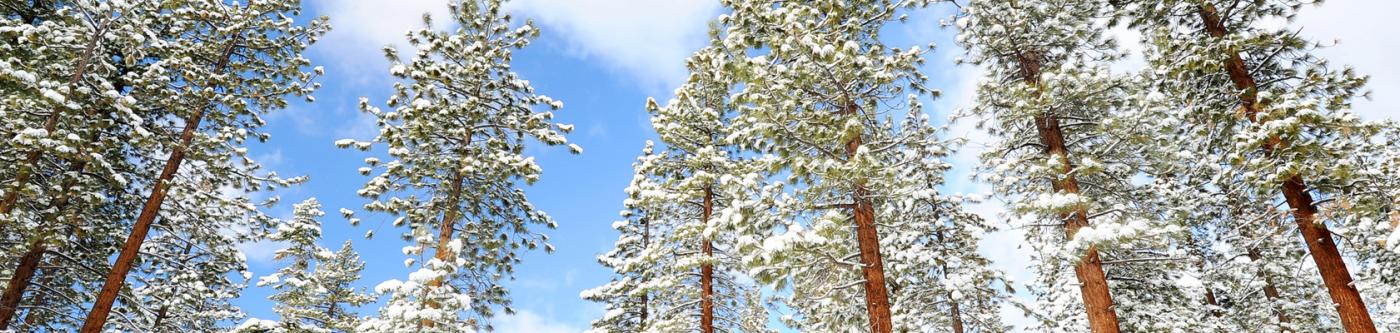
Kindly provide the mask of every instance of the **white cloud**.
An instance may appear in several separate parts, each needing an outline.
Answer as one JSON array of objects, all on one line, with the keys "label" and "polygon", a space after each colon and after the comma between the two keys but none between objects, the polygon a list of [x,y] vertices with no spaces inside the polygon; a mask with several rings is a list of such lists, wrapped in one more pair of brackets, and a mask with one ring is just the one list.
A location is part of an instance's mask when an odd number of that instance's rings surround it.
[{"label": "white cloud", "polygon": [[289,247],[288,243],[269,240],[260,240],[260,241],[237,244],[237,248],[246,256],[248,262],[256,264],[269,264],[275,262],[275,257],[276,252]]},{"label": "white cloud", "polygon": [[582,58],[596,59],[617,70],[622,71],[636,79],[641,87],[648,90],[669,89],[678,85],[685,77],[684,59],[704,45],[708,31],[708,21],[718,14],[720,6],[716,0],[518,0],[511,3],[512,10],[543,24],[544,34],[558,34],[567,42],[571,52]]},{"label": "white cloud", "polygon": [[498,317],[493,320],[496,331],[506,333],[575,333],[584,331],[584,329],[575,327],[562,323],[550,318],[544,318],[528,310],[520,310],[514,315]]},{"label": "white cloud", "polygon": [[332,71],[347,71],[354,74],[383,73],[387,69],[382,50],[384,46],[392,44],[402,49],[406,45],[405,32],[423,27],[422,17],[426,13],[431,14],[435,26],[442,27],[450,20],[446,0],[398,0],[394,1],[372,0],[324,0],[311,5],[320,13],[329,17],[332,29],[316,47],[326,50],[320,54],[334,58]]}]

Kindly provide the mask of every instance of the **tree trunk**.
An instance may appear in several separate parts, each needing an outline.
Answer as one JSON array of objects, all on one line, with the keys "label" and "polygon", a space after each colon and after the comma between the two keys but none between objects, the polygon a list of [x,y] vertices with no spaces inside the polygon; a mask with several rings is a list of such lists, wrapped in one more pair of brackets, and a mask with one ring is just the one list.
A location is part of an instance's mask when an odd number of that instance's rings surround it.
[{"label": "tree trunk", "polygon": [[0,299],[0,331],[6,330],[17,312],[20,301],[25,289],[32,280],[46,251],[42,238],[34,240],[26,252],[20,259],[19,266],[15,271]]},{"label": "tree trunk", "polygon": [[[460,167],[454,170],[448,195],[448,205],[441,221],[437,245],[433,257],[444,264],[453,259],[449,247],[455,231],[455,223],[460,219],[460,204],[465,176]],[[441,287],[444,282],[442,277],[437,277],[429,282],[430,289]],[[435,323],[430,320],[421,320],[420,327],[435,327]],[[439,303],[429,300],[426,304],[431,308],[436,309],[440,307]],[[468,134],[463,150],[469,148],[473,138]]]},{"label": "tree trunk", "polygon": [[[649,306],[649,295],[647,292],[643,292],[641,299],[641,304],[639,324],[638,331],[646,331]],[[643,240],[642,244],[644,249],[649,246],[650,238],[650,226],[647,218],[644,217],[640,219],[643,226]]]},{"label": "tree trunk", "polygon": [[326,313],[326,321],[324,324],[327,326],[331,326],[338,323],[336,320],[335,313],[337,309],[337,302],[335,298],[336,293],[331,293],[328,302],[328,309]]},{"label": "tree trunk", "polygon": [[[1091,245],[1086,251],[1083,259],[1075,265],[1076,277],[1080,284],[1081,295],[1089,321],[1091,331],[1097,333],[1115,333],[1120,331],[1118,320],[1099,254],[1096,246]],[[1063,179],[1052,182],[1052,191],[1078,195],[1080,191],[1077,180],[1073,174],[1073,164],[1068,157],[1068,153],[1059,119],[1051,110],[1045,110],[1034,119],[1039,137],[1047,155],[1061,160],[1065,174]],[[1038,88],[1041,72],[1041,61],[1039,52],[1025,52],[1018,56],[1022,80]],[[1087,210],[1081,206],[1070,212],[1059,214],[1064,224],[1064,231],[1067,238],[1072,239],[1081,228],[1089,225]]]},{"label": "tree trunk", "polygon": [[[711,261],[713,258],[713,247],[712,240],[707,236],[702,236],[702,252],[705,257],[701,265],[701,320],[700,324],[702,333],[714,333],[714,306],[713,265]],[[702,224],[708,225],[713,209],[713,188],[707,185],[704,190],[702,217]]]},{"label": "tree trunk", "polygon": [[[892,318],[881,253],[879,247],[879,237],[876,229],[873,202],[863,180],[857,180],[852,189],[853,211],[864,283],[866,307],[868,314],[871,333],[891,333],[893,328]],[[852,160],[847,163],[853,163],[857,151],[862,144],[861,134],[856,134],[845,142],[847,157]],[[857,106],[849,100],[842,111],[849,116],[857,116]]]},{"label": "tree trunk", "polygon": [[1208,307],[1207,312],[1212,316],[1218,318],[1222,317],[1223,315],[1222,311],[1219,310],[1221,307],[1213,290],[1213,288],[1205,287],[1205,293],[1206,304]]},{"label": "tree trunk", "polygon": [[[186,152],[205,113],[210,106],[205,106],[198,109],[187,121],[182,131],[179,144],[172,151],[158,178],[152,186],[151,193],[134,223],[131,233],[122,248],[79,333],[100,333],[107,320],[118,293],[125,283],[125,279],[130,270],[151,227],[159,213],[170,186],[169,182],[178,170],[184,159]],[[225,47],[224,53],[215,66],[214,72],[222,72],[228,64],[238,39],[236,38]]]},{"label": "tree trunk", "polygon": [[[1291,322],[1289,318],[1278,303],[1280,297],[1280,293],[1270,275],[1266,272],[1261,270],[1258,274],[1265,282],[1263,291],[1278,319],[1281,325]],[[1257,262],[1263,257],[1257,248],[1250,248],[1247,252],[1249,259],[1253,262]]]},{"label": "tree trunk", "polygon": [[964,333],[965,331],[964,324],[961,315],[960,308],[958,303],[954,301],[950,301],[951,309],[950,307],[950,312],[952,324],[952,328],[954,333]]},{"label": "tree trunk", "polygon": [[[948,301],[950,305],[950,319],[954,333],[964,333],[965,329],[958,300],[954,299],[950,292],[948,296]],[[939,244],[946,244],[943,232],[944,231],[940,230],[934,233]],[[946,280],[948,276],[948,267],[946,263],[939,265],[942,270],[942,277]]]},{"label": "tree trunk", "polygon": [[[162,305],[157,312],[157,314],[151,328],[153,330],[159,330],[164,320],[168,318],[169,304],[162,304]],[[186,257],[180,259],[179,266],[184,266],[192,258],[188,257],[192,250],[194,244],[192,240],[186,244],[181,253]],[[178,288],[176,288],[175,296],[179,294]]]},{"label": "tree trunk", "polygon": [[[1333,301],[1336,305],[1343,328],[1349,333],[1367,333],[1378,332],[1358,291],[1354,286],[1349,272],[1326,225],[1316,219],[1317,209],[1301,175],[1293,174],[1281,186],[1282,193],[1294,216],[1295,221]],[[1258,85],[1238,52],[1232,52],[1226,64],[1226,70],[1235,88],[1241,91],[1240,102],[1249,121],[1262,124],[1256,115],[1260,112],[1257,99]],[[1228,32],[1213,4],[1200,7],[1198,13],[1209,36],[1215,38],[1223,38]],[[1271,156],[1274,150],[1284,143],[1280,137],[1272,136],[1264,146],[1265,156]]]}]

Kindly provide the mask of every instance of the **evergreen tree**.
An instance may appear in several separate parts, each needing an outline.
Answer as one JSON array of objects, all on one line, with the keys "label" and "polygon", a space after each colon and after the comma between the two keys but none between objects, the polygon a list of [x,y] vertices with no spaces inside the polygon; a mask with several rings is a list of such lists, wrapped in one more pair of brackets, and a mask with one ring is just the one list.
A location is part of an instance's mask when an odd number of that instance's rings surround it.
[{"label": "evergreen tree", "polygon": [[[546,236],[532,229],[537,226],[554,227],[554,221],[530,203],[518,184],[535,182],[542,172],[532,157],[524,155],[527,139],[547,145],[566,145],[564,134],[574,126],[553,122],[553,112],[536,110],[541,105],[557,111],[562,103],[536,93],[529,83],[510,69],[512,51],[525,47],[539,32],[530,22],[516,28],[499,0],[453,1],[449,6],[454,26],[452,31],[440,31],[429,27],[409,33],[409,42],[417,51],[410,59],[401,59],[392,48],[386,49],[392,67],[389,72],[399,80],[388,102],[391,111],[383,111],[362,99],[362,110],[378,118],[380,133],[373,142],[339,141],[336,145],[367,150],[376,143],[383,144],[392,160],[381,164],[378,158],[369,158],[362,174],[377,172],[358,193],[371,201],[363,206],[366,211],[398,215],[395,225],[407,225],[405,253],[417,256],[430,249],[434,252],[406,282],[389,281],[376,291],[394,293],[379,315],[359,326],[361,331],[398,331],[412,329],[449,332],[491,328],[487,321],[499,306],[508,314],[514,311],[502,279],[509,278],[519,260],[519,250],[542,247],[551,252]],[[568,145],[574,154],[582,151],[575,145]]]},{"label": "evergreen tree", "polygon": [[364,266],[348,241],[335,254],[315,243],[321,239],[321,217],[325,214],[314,197],[294,206],[293,218],[278,225],[276,232],[270,236],[270,240],[287,243],[290,247],[275,252],[275,258],[287,263],[282,269],[259,280],[258,286],[270,286],[278,292],[268,297],[275,302],[273,309],[280,316],[280,322],[276,326],[276,332],[351,332],[358,323],[358,318],[350,309],[373,301],[372,296],[356,291],[352,284],[357,281]]},{"label": "evergreen tree", "polygon": [[[129,113],[134,100],[122,95],[121,66],[104,55],[111,49],[130,48],[141,35],[139,22],[129,18],[143,16],[152,8],[147,4],[109,4],[87,1],[75,1],[62,4],[32,3],[27,8],[9,7],[0,23],[6,27],[4,37],[0,37],[0,51],[6,58],[0,65],[4,101],[0,105],[0,137],[12,138],[0,144],[0,164],[6,165],[0,175],[0,239],[4,240],[5,254],[0,256],[9,272],[4,294],[0,298],[0,329],[9,328],[17,317],[18,309],[33,284],[50,278],[38,279],[41,265],[59,266],[49,253],[68,244],[68,235],[84,235],[79,217],[93,220],[93,226],[120,221],[111,211],[89,217],[87,208],[103,203],[103,193],[119,199],[124,182],[113,172],[127,165],[116,148],[120,133],[111,133],[119,118],[113,108]],[[67,251],[68,258],[92,258]]]},{"label": "evergreen tree", "polygon": [[[897,127],[893,119],[914,119],[909,126],[922,126],[923,111],[916,99],[930,91],[923,85],[927,78],[918,70],[925,50],[917,46],[909,49],[887,47],[880,38],[880,29],[903,9],[924,6],[926,1],[818,1],[812,2],[724,1],[732,12],[721,17],[720,43],[740,57],[722,68],[740,87],[731,97],[739,107],[730,141],[760,153],[771,174],[781,178],[771,195],[773,206],[758,213],[775,217],[750,217],[756,237],[739,240],[750,275],[780,290],[781,299],[798,314],[784,317],[784,323],[802,330],[887,332],[952,326],[932,323],[949,312],[931,312],[915,294],[937,288],[910,286],[906,297],[903,283],[929,283],[935,281],[935,256],[928,253],[897,258],[883,256],[896,250],[895,246],[933,243],[934,222],[913,217],[914,204],[902,204],[899,195],[910,193],[915,187],[900,177],[905,163],[917,163],[921,147],[932,143],[924,129]],[[944,244],[924,248],[930,252]],[[903,228],[890,225],[917,225]]]},{"label": "evergreen tree", "polygon": [[[310,81],[321,69],[310,70],[310,61],[300,54],[328,28],[323,19],[310,20],[306,25],[287,24],[287,18],[300,10],[300,1],[258,1],[247,5],[198,1],[156,11],[160,15],[146,23],[162,27],[157,39],[149,39],[150,64],[131,85],[129,95],[142,102],[145,113],[130,121],[141,126],[132,130],[140,135],[128,149],[144,175],[137,183],[149,188],[144,203],[86,317],[81,332],[96,333],[103,329],[132,269],[137,266],[139,253],[158,217],[184,216],[179,220],[205,221],[206,216],[223,217],[230,213],[250,218],[235,220],[263,224],[268,222],[246,198],[231,200],[217,196],[217,190],[255,191],[300,182],[302,178],[282,179],[270,172],[260,172],[261,166],[249,158],[245,142],[251,136],[265,142],[269,135],[256,132],[264,122],[261,115],[286,106],[287,95],[308,96],[317,86]],[[179,198],[183,192],[189,201],[177,204],[166,197]],[[262,225],[244,225],[251,230],[262,229]]]},{"label": "evergreen tree", "polygon": [[657,280],[674,258],[657,253],[655,243],[666,233],[657,226],[668,219],[665,205],[657,207],[657,200],[642,200],[645,192],[657,192],[661,190],[650,171],[660,156],[654,155],[654,144],[648,140],[642,154],[634,164],[634,176],[626,190],[627,196],[620,214],[623,219],[613,223],[612,227],[620,233],[619,237],[611,251],[597,257],[601,265],[613,270],[614,276],[608,283],[582,292],[580,296],[587,300],[604,303],[605,315],[592,323],[592,332],[613,332],[624,331],[645,332],[657,322],[655,296],[659,292],[670,292],[670,290],[658,290],[652,281]]},{"label": "evergreen tree", "polygon": [[978,97],[970,112],[982,117],[979,123],[999,140],[983,154],[983,173],[999,193],[1011,201],[1011,214],[1033,218],[1026,241],[1035,251],[1032,264],[1038,278],[1031,286],[1037,302],[1029,307],[1044,331],[1090,331],[1094,332],[1197,330],[1202,307],[1187,295],[1195,272],[1175,245],[1187,229],[1175,222],[1154,216],[1152,202],[1143,199],[1156,189],[1131,181],[1144,172],[1142,165],[1151,147],[1142,143],[1140,128],[1155,119],[1132,116],[1123,110],[1132,109],[1137,81],[1111,72],[1107,66],[1122,56],[1106,35],[1104,1],[1039,1],[971,1],[962,7],[958,40],[969,49],[969,62],[987,67],[988,76],[978,87]]},{"label": "evergreen tree", "polygon": [[[1307,1],[1262,1],[1240,2],[1196,1],[1117,1],[1119,15],[1143,32],[1154,87],[1172,105],[1188,105],[1177,115],[1186,139],[1210,154],[1205,162],[1213,164],[1218,178],[1229,177],[1235,185],[1234,198],[1247,198],[1271,206],[1281,198],[1304,240],[1304,246],[1336,309],[1336,319],[1348,332],[1376,332],[1376,323],[1353,274],[1333,235],[1333,228],[1348,229],[1362,218],[1383,219],[1389,209],[1342,207],[1352,202],[1386,202],[1393,199],[1381,191],[1354,191],[1377,183],[1367,175],[1371,165],[1359,163],[1378,152],[1395,151],[1394,145],[1378,145],[1370,139],[1381,134],[1386,125],[1362,120],[1350,111],[1350,100],[1358,94],[1366,79],[1349,68],[1338,69],[1312,53],[1318,45],[1299,36],[1293,29],[1269,23],[1291,19]],[[1241,228],[1262,229],[1258,220],[1241,224]],[[1377,237],[1373,227],[1354,229]],[[1280,307],[1300,307],[1284,299]],[[1357,252],[1373,252],[1362,245]],[[1321,203],[1332,202],[1339,206],[1330,207]],[[1252,215],[1269,216],[1271,211]],[[1297,283],[1279,280],[1280,285]]]},{"label": "evergreen tree", "polygon": [[[716,47],[699,50],[687,62],[692,73],[686,83],[676,90],[676,96],[664,106],[648,101],[653,126],[666,147],[660,155],[652,155],[653,145],[649,142],[636,168],[637,176],[628,191],[627,212],[644,211],[646,220],[640,252],[630,254],[629,247],[636,246],[632,226],[619,224],[620,237],[617,250],[602,258],[605,266],[613,267],[622,278],[588,293],[585,298],[607,303],[611,307],[626,308],[632,299],[624,289],[630,276],[638,275],[646,280],[639,285],[647,296],[645,306],[656,311],[656,319],[641,325],[643,330],[712,332],[741,330],[739,317],[757,309],[746,307],[755,287],[741,282],[737,277],[743,274],[736,241],[747,216],[751,216],[757,188],[762,177],[753,161],[740,158],[738,146],[728,143],[734,113],[728,97],[732,84],[725,78],[722,66],[729,56]],[[595,323],[595,329],[625,330],[625,311],[620,318],[608,316]]]},{"label": "evergreen tree", "polygon": [[943,194],[940,189],[944,184],[944,174],[953,166],[944,160],[957,142],[947,142],[937,137],[937,129],[930,124],[927,115],[918,112],[909,114],[900,124],[899,131],[910,141],[892,165],[897,170],[895,194],[881,206],[880,214],[890,218],[881,225],[888,226],[890,236],[883,248],[889,251],[895,309],[894,318],[903,331],[920,332],[1004,332],[1010,329],[1000,318],[1000,305],[1014,289],[1003,273],[990,267],[990,261],[978,252],[978,244],[986,232],[996,228],[977,214],[966,211],[963,204],[977,201],[961,194]]}]

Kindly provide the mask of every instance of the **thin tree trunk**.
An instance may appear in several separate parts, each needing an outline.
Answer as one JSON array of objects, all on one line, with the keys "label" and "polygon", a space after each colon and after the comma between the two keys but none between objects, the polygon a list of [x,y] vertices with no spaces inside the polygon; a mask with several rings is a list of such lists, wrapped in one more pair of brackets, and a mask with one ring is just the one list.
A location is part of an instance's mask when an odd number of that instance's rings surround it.
[{"label": "thin tree trunk", "polygon": [[[953,333],[963,333],[962,310],[958,305],[958,299],[953,299],[952,292],[948,292],[948,303],[949,307],[948,312],[949,319],[953,324]],[[944,245],[944,231],[940,229],[933,234],[938,240],[939,245]],[[938,265],[944,272],[944,280],[948,280],[948,263],[943,263]]]},{"label": "thin tree trunk", "polygon": [[[872,333],[891,333],[893,328],[892,318],[881,253],[879,247],[879,237],[876,228],[873,203],[862,179],[853,185],[852,195],[854,220],[856,225],[857,238],[864,282],[866,306]],[[848,163],[853,163],[857,151],[862,144],[861,134],[856,134],[845,142],[847,157],[853,160]],[[843,111],[849,116],[858,116],[857,107],[853,101],[847,101]]]},{"label": "thin tree trunk", "polygon": [[337,302],[335,298],[336,293],[331,293],[331,294],[328,300],[329,303],[327,312],[326,313],[326,320],[325,325],[330,326],[338,323],[336,320],[335,314],[337,306]]},{"label": "thin tree trunk", "polygon": [[[647,323],[649,306],[649,293],[644,291],[641,297],[641,304],[639,324],[638,331],[645,331],[647,327]],[[650,239],[650,227],[649,220],[644,217],[640,219],[643,225],[643,240],[642,244],[644,249],[649,247]]]},{"label": "thin tree trunk", "polygon": [[[1081,295],[1089,321],[1091,331],[1097,333],[1115,333],[1120,331],[1119,322],[1096,245],[1091,245],[1080,262],[1075,265],[1076,277],[1080,284]],[[1051,110],[1045,110],[1034,119],[1038,134],[1048,156],[1060,159],[1063,166],[1061,171],[1065,173],[1063,179],[1052,182],[1052,190],[1077,195],[1080,191],[1077,180],[1072,173],[1074,166],[1068,157],[1068,153],[1059,119]],[[1041,61],[1039,52],[1025,52],[1017,56],[1023,81],[1039,88],[1039,77],[1041,73]],[[1064,230],[1067,238],[1071,240],[1081,228],[1089,225],[1087,210],[1080,205],[1071,212],[1059,214],[1064,223]]]},{"label": "thin tree trunk", "polygon": [[965,333],[964,325],[961,314],[959,304],[955,301],[950,303],[951,307],[950,310],[953,332],[956,333]]},{"label": "thin tree trunk", "polygon": [[[712,240],[707,236],[702,236],[702,252],[705,257],[701,265],[701,287],[702,291],[701,300],[701,320],[700,324],[702,333],[714,333],[714,306],[713,265],[710,260],[713,260],[713,247]],[[713,209],[713,188],[707,185],[704,190],[702,217],[702,224],[708,225]]]},{"label": "thin tree trunk", "polygon": [[[171,181],[183,162],[186,152],[203,117],[210,106],[205,106],[196,110],[183,128],[178,146],[174,147],[152,189],[149,196],[133,226],[132,231],[122,248],[79,333],[99,333],[105,324],[120,289],[124,286],[126,278],[155,219],[159,214],[163,202],[167,194]],[[224,53],[215,66],[214,72],[222,72],[229,62],[238,39],[236,38],[225,47]]]},{"label": "thin tree trunk", "polygon": [[[1263,291],[1278,319],[1281,324],[1289,323],[1290,319],[1277,302],[1280,298],[1280,293],[1275,284],[1271,276],[1266,272],[1261,270],[1258,274],[1265,282]],[[1263,257],[1257,248],[1250,248],[1247,252],[1249,259],[1253,262],[1257,262]]]},{"label": "thin tree trunk", "polygon": [[[1362,298],[1352,282],[1352,278],[1326,225],[1316,219],[1317,209],[1314,200],[1307,191],[1307,187],[1302,175],[1295,174],[1287,178],[1282,185],[1282,193],[1294,216],[1295,221],[1332,299],[1336,306],[1343,328],[1349,333],[1371,333],[1377,331]],[[1257,98],[1258,85],[1238,52],[1232,52],[1226,64],[1226,70],[1235,88],[1241,91],[1240,102],[1249,121],[1262,124],[1257,115],[1260,111]],[[1223,38],[1228,32],[1214,5],[1204,5],[1198,12],[1208,35],[1214,38]],[[1285,143],[1278,136],[1271,136],[1264,146],[1265,155],[1270,157],[1276,148]]]},{"label": "thin tree trunk", "polygon": [[[950,305],[950,319],[954,333],[964,333],[964,325],[958,300],[954,300],[950,292],[948,296],[948,301]],[[939,244],[946,244],[943,232],[944,231],[940,230],[935,233],[936,239]],[[943,277],[946,280],[948,276],[948,267],[946,263],[940,264]]]},{"label": "thin tree trunk", "polygon": [[[161,306],[158,311],[152,326],[152,330],[159,330],[160,327],[165,319],[168,318],[169,306],[168,303]],[[181,253],[186,257],[181,259],[180,266],[184,266],[189,260],[189,254],[191,253],[194,244],[192,240],[186,244]],[[179,294],[178,288],[176,288],[175,296]]]},{"label": "thin tree trunk", "polygon": [[[18,307],[38,268],[47,252],[49,246],[48,237],[41,234],[33,240],[29,249],[21,259],[15,273],[7,283],[4,294],[0,298],[0,332],[9,327],[11,319],[17,314]],[[64,181],[61,191],[51,204],[54,210],[44,220],[57,224],[61,214],[67,207],[72,196],[71,191],[77,183],[76,179],[70,178]],[[69,168],[72,173],[81,173],[85,167],[86,161],[77,161]],[[75,221],[69,225],[74,234],[81,233]]]}]

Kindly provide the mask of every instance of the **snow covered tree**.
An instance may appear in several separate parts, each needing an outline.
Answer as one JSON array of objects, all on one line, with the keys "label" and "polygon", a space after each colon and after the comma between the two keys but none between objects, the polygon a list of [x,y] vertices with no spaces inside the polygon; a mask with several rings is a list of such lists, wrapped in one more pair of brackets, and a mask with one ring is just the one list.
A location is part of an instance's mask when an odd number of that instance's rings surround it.
[{"label": "snow covered tree", "polygon": [[1200,306],[1189,306],[1177,280],[1189,273],[1174,245],[1187,228],[1157,217],[1141,197],[1152,189],[1131,181],[1142,174],[1143,153],[1148,150],[1138,129],[1154,119],[1124,115],[1123,109],[1130,109],[1137,83],[1126,76],[1112,73],[1107,66],[1122,55],[1105,35],[1106,2],[1039,0],[1033,1],[971,1],[962,6],[958,40],[969,49],[969,62],[986,67],[989,76],[979,85],[977,101],[970,110],[998,141],[983,156],[982,173],[1011,204],[1011,214],[1032,218],[1026,242],[1036,251],[1032,263],[1038,277],[1031,290],[1038,302],[1031,307],[1041,329],[1049,331],[1082,331],[1103,332],[1199,329],[1191,326]]},{"label": "snow covered tree", "polygon": [[[7,166],[0,173],[0,238],[19,244],[0,257],[14,273],[7,275],[6,291],[0,299],[0,329],[6,329],[17,314],[26,293],[36,281],[56,281],[52,276],[36,280],[41,266],[64,266],[48,254],[57,249],[74,250],[70,243],[85,235],[106,235],[101,232],[84,232],[84,228],[101,228],[108,224],[119,225],[124,214],[112,207],[124,205],[126,177],[119,173],[131,168],[121,148],[130,135],[122,126],[123,120],[135,118],[132,111],[134,100],[124,95],[129,65],[120,61],[128,58],[120,50],[139,49],[144,38],[140,20],[156,10],[151,3],[107,3],[103,1],[67,1],[56,3],[35,2],[24,8],[10,7],[0,22],[6,32],[0,40],[0,51],[6,60],[0,66],[0,88],[5,98],[0,104],[0,118],[6,119],[0,127],[0,136],[9,138],[0,144],[0,162]],[[63,252],[67,259],[91,259],[88,253]],[[19,260],[15,266],[8,266],[11,259]],[[21,253],[13,258],[7,253]],[[44,306],[49,309],[63,306]]]},{"label": "snow covered tree", "polygon": [[927,115],[913,112],[900,123],[899,130],[909,140],[891,165],[897,171],[895,193],[880,206],[880,215],[890,217],[880,224],[888,228],[888,238],[883,248],[891,254],[889,258],[895,322],[904,331],[931,332],[1004,332],[1010,329],[1000,319],[1000,306],[1013,290],[1012,283],[1003,273],[990,267],[990,261],[978,252],[978,243],[986,232],[996,228],[977,214],[967,211],[963,205],[977,200],[960,194],[942,194],[940,189],[944,184],[944,174],[953,166],[944,159],[963,138],[949,142],[939,138],[937,128],[931,125]]},{"label": "snow covered tree", "polygon": [[[257,1],[246,5],[209,1],[184,2],[176,6],[162,6],[146,24],[163,27],[147,42],[148,66],[131,85],[128,95],[142,101],[145,113],[132,120],[140,136],[128,147],[139,165],[146,167],[138,184],[150,187],[140,214],[132,221],[131,228],[80,331],[94,333],[102,330],[123,287],[158,216],[187,215],[181,218],[203,222],[207,212],[235,212],[253,223],[267,223],[246,198],[219,198],[217,189],[252,191],[287,185],[302,179],[279,179],[275,173],[260,173],[261,166],[249,158],[245,142],[251,136],[265,142],[269,135],[256,132],[264,122],[260,115],[286,106],[287,95],[308,96],[316,87],[309,61],[300,54],[328,28],[323,18],[299,25],[287,21],[301,9],[299,0]],[[180,196],[183,192],[190,201],[176,205],[165,198]],[[184,163],[197,167],[181,169]]]},{"label": "snow covered tree", "polygon": [[[367,158],[362,174],[376,173],[358,193],[369,200],[363,210],[397,215],[394,226],[407,226],[405,254],[420,255],[430,248],[433,253],[407,281],[388,283],[377,289],[394,293],[379,315],[359,326],[361,331],[396,331],[410,329],[449,331],[490,328],[488,321],[499,307],[512,314],[509,296],[501,280],[510,277],[522,250],[542,247],[551,252],[546,236],[533,229],[542,226],[552,228],[555,221],[531,204],[518,184],[535,182],[542,172],[532,157],[524,154],[528,139],[550,146],[567,144],[564,134],[574,126],[553,122],[554,112],[539,110],[542,105],[557,111],[563,104],[540,94],[510,68],[512,51],[525,47],[539,31],[529,22],[516,28],[500,0],[453,1],[449,5],[453,31],[439,31],[425,18],[426,28],[408,33],[409,42],[417,51],[405,60],[392,48],[386,49],[396,83],[386,112],[361,99],[362,110],[378,118],[380,133],[372,142],[338,141],[337,146],[367,150],[377,143],[386,147],[390,160],[383,163],[376,157]],[[569,144],[570,151],[580,153],[582,148]]]},{"label": "snow covered tree", "polygon": [[608,283],[582,292],[579,296],[587,300],[604,303],[606,314],[592,323],[592,331],[603,332],[646,332],[658,320],[652,295],[658,291],[651,282],[657,278],[674,258],[660,255],[654,249],[655,238],[661,238],[665,233],[656,226],[669,218],[664,206],[656,208],[654,200],[642,201],[643,193],[661,191],[650,171],[659,156],[654,154],[654,144],[648,140],[641,157],[634,164],[634,176],[626,191],[628,197],[620,214],[623,219],[612,223],[620,235],[611,251],[598,256],[599,264],[613,270],[614,276]]},{"label": "snow covered tree", "polygon": [[[778,218],[753,218],[759,236],[739,243],[747,266],[757,280],[782,290],[781,299],[799,315],[784,317],[786,323],[801,330],[890,332],[894,330],[920,330],[940,325],[927,320],[946,315],[946,311],[931,312],[915,294],[939,287],[902,285],[940,281],[934,257],[927,253],[895,259],[881,254],[895,252],[894,245],[934,244],[934,221],[913,217],[914,204],[899,205],[901,195],[913,192],[910,182],[899,179],[905,163],[918,163],[921,145],[931,144],[929,133],[897,127],[893,119],[925,119],[917,98],[932,91],[924,87],[925,77],[919,70],[925,49],[917,46],[907,49],[887,47],[880,38],[880,29],[907,8],[925,6],[927,1],[824,1],[806,2],[760,1],[724,1],[732,12],[721,17],[720,45],[740,56],[723,68],[741,87],[730,97],[738,106],[730,141],[763,154],[770,173],[784,180],[771,198],[774,207],[758,214],[772,214]],[[917,225],[922,228],[899,228],[890,225]],[[977,276],[974,285],[991,276]],[[957,219],[952,215],[942,215],[944,221]],[[919,184],[926,195],[929,184]]]},{"label": "snow covered tree", "polygon": [[258,286],[270,286],[278,292],[268,298],[276,303],[273,308],[281,319],[275,326],[276,332],[352,332],[360,319],[349,309],[374,301],[372,297],[356,290],[352,285],[357,280],[364,265],[348,240],[335,254],[315,244],[321,239],[321,218],[324,214],[318,201],[313,197],[294,206],[293,218],[279,224],[275,233],[270,236],[270,240],[287,243],[290,247],[275,252],[275,258],[287,263],[282,269],[259,280]]},{"label": "snow covered tree", "polygon": [[[1366,79],[1349,68],[1338,69],[1312,53],[1319,45],[1300,37],[1294,29],[1273,23],[1291,19],[1307,1],[1284,0],[1239,2],[1201,1],[1117,1],[1119,15],[1143,32],[1154,89],[1169,96],[1168,102],[1187,105],[1180,117],[1184,133],[1210,153],[1225,178],[1237,174],[1238,195],[1272,205],[1282,200],[1302,236],[1306,249],[1337,311],[1336,321],[1349,332],[1376,332],[1376,323],[1333,236],[1334,228],[1345,231],[1363,219],[1384,219],[1389,209],[1327,209],[1322,202],[1386,202],[1394,199],[1382,192],[1354,191],[1376,183],[1374,178],[1364,176],[1371,165],[1359,164],[1380,152],[1396,150],[1395,145],[1378,145],[1370,139],[1380,135],[1386,125],[1362,120],[1350,111],[1350,100],[1359,94]],[[1354,230],[1378,237],[1376,228],[1368,226]],[[1241,223],[1242,228],[1262,229],[1255,223]],[[1367,253],[1365,245],[1356,250]]]},{"label": "snow covered tree", "polygon": [[[646,211],[645,235],[658,230],[657,237],[647,237],[640,252],[613,260],[613,256],[629,254],[628,247],[635,245],[627,225],[618,224],[622,233],[617,250],[605,257],[604,264],[617,270],[623,278],[593,291],[586,297],[617,307],[625,307],[629,299],[623,289],[629,275],[639,274],[647,278],[639,287],[649,296],[647,306],[655,310],[656,319],[644,324],[644,331],[736,331],[754,286],[742,283],[738,277],[742,272],[736,244],[745,215],[749,215],[762,177],[758,163],[741,158],[739,147],[728,142],[734,113],[728,96],[733,85],[724,74],[723,66],[729,57],[721,48],[709,47],[696,52],[687,62],[691,72],[687,82],[677,89],[675,97],[663,106],[648,100],[653,126],[666,146],[663,152],[653,156],[650,141],[637,167],[638,176],[627,190],[629,196],[624,205],[630,210]],[[603,318],[594,328],[624,329],[615,325],[629,322]]]}]

